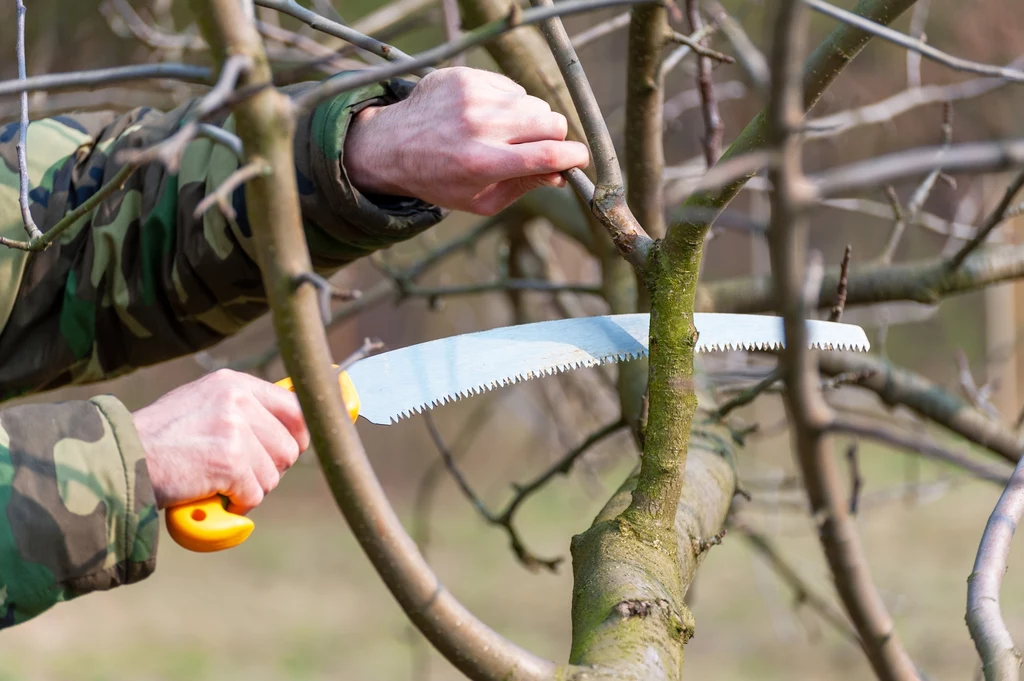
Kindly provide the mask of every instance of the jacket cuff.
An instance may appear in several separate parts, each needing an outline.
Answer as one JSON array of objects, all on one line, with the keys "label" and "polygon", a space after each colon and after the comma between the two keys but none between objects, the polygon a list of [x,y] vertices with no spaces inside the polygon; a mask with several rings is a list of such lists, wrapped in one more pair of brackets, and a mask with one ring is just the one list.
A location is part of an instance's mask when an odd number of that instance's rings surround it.
[{"label": "jacket cuff", "polygon": [[318,106],[312,116],[309,154],[317,196],[326,199],[333,218],[329,223],[318,225],[328,234],[365,255],[416,235],[436,224],[447,215],[447,210],[412,197],[390,196],[364,193],[354,187],[345,168],[344,155],[346,137],[355,115],[367,107],[393,104],[408,97],[415,85],[407,81],[395,79],[362,88],[336,97]]},{"label": "jacket cuff", "polygon": [[154,491],[148,473],[144,448],[139,437],[131,414],[121,402],[112,396],[106,395],[92,398],[90,402],[95,405],[109,425],[123,465],[125,480],[125,490],[123,525],[119,536],[110,537],[116,558],[116,574],[110,586],[131,584],[146,579],[155,569],[156,556],[159,534],[159,518]]}]

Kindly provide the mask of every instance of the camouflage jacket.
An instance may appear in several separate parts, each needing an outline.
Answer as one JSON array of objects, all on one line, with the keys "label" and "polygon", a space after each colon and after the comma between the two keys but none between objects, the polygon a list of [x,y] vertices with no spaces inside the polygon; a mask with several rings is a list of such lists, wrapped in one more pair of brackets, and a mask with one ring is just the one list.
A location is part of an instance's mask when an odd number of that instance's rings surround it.
[{"label": "camouflage jacket", "polygon": [[[34,255],[0,246],[0,399],[107,378],[202,349],[230,335],[267,310],[245,210],[243,187],[232,196],[238,218],[231,224],[216,209],[194,219],[195,205],[239,166],[230,149],[199,138],[188,145],[176,175],[155,164],[135,170],[125,184],[59,238],[48,250]],[[25,621],[63,600],[143,579],[154,570],[159,521],[141,445],[128,409],[112,396],[92,400],[0,408],[0,629]],[[336,97],[299,121],[295,141],[296,171],[307,238],[315,267],[325,275],[362,256],[425,230],[443,218],[443,210],[411,198],[363,195],[350,184],[343,166],[344,139],[353,114],[367,105],[392,103],[406,97],[413,86],[403,81],[392,81]],[[125,114],[86,113],[41,120],[29,125],[27,149],[33,219],[44,232],[105,184],[119,169],[116,150],[149,146],[179,126],[194,102],[166,114],[145,108]],[[25,239],[18,202],[17,122],[0,128],[0,236]],[[233,131],[232,117],[214,121]]]}]

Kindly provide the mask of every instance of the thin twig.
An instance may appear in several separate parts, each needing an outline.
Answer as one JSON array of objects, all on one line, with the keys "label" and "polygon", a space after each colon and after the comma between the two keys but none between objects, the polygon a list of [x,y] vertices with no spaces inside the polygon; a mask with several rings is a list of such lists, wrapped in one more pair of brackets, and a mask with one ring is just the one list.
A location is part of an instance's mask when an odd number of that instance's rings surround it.
[{"label": "thin twig", "polygon": [[46,232],[35,238],[24,242],[13,240],[0,236],[0,245],[32,252],[40,252],[49,247],[60,235],[94,210],[98,205],[115,191],[121,188],[127,179],[136,170],[134,165],[124,165],[118,171],[113,178],[72,211],[68,213]]},{"label": "thin twig", "polygon": [[852,252],[852,245],[848,244],[845,249],[843,258],[840,268],[839,283],[838,283],[835,302],[830,312],[829,321],[836,322],[840,321],[846,304],[848,293],[848,283],[849,269]]},{"label": "thin twig", "polygon": [[212,73],[210,68],[183,64],[169,63],[158,63],[63,73],[45,74],[23,79],[0,81],[0,97],[24,92],[51,91],[65,89],[90,89],[107,83],[146,79],[173,79],[198,83],[209,83]]},{"label": "thin twig", "polygon": [[[461,18],[458,0],[441,0],[442,11],[446,41],[452,41],[458,39],[461,34]],[[466,53],[462,53],[453,57],[450,63],[453,66],[463,66],[466,62]]]},{"label": "thin twig", "polygon": [[233,220],[237,217],[235,211],[228,198],[239,186],[252,179],[259,176],[269,174],[271,169],[262,159],[254,158],[246,164],[233,171],[214,191],[206,195],[196,206],[193,213],[193,217],[198,219],[209,209],[216,204],[225,217]]},{"label": "thin twig", "polygon": [[[712,74],[713,67],[711,59],[707,56],[699,55],[698,62],[697,85],[701,93],[705,133],[702,140],[704,148],[706,161],[708,168],[714,166],[721,155],[721,150],[724,128],[720,114],[717,100],[715,96]],[[691,31],[696,32],[700,31],[704,25],[697,0],[686,0],[686,9]]]},{"label": "thin twig", "polygon": [[606,21],[597,24],[571,38],[571,42],[574,48],[580,49],[591,42],[599,38],[609,34],[626,26],[630,23],[630,12],[626,11]]},{"label": "thin twig", "polygon": [[[622,187],[622,177],[614,146],[590,83],[561,21],[556,14],[540,21],[540,27],[555,57],[583,126],[594,160],[598,186]],[[535,8],[555,9],[553,0],[530,0]]]},{"label": "thin twig", "polygon": [[731,16],[719,2],[713,0],[706,5],[715,24],[719,26],[722,32],[733,48],[741,65],[750,78],[755,87],[762,92],[766,92],[769,85],[770,76],[766,58],[750,39],[739,22]]},{"label": "thin twig", "polygon": [[975,237],[961,248],[949,261],[949,269],[956,269],[961,266],[968,255],[982,244],[987,239],[988,235],[1006,219],[1008,211],[1016,195],[1024,185],[1024,171],[1021,171],[1008,187],[1002,199],[979,228]]},{"label": "thin twig", "polygon": [[693,52],[700,56],[706,57],[713,60],[729,64],[735,63],[735,59],[731,56],[707,47],[685,35],[676,31],[669,31],[668,36],[669,41],[690,47]]},{"label": "thin twig", "polygon": [[[993,284],[1024,278],[1024,245],[1004,245],[998,248],[988,248],[971,254],[958,270],[950,270],[944,257],[887,265],[868,263],[849,274],[847,307],[899,301],[911,301],[932,306],[945,298],[985,288]],[[703,311],[746,313],[766,312],[778,309],[772,297],[772,278],[766,275],[722,280],[706,284],[700,298]],[[838,284],[839,267],[827,271],[819,301],[819,309],[827,309]]]},{"label": "thin twig", "polygon": [[[912,13],[909,31],[910,37],[925,42],[925,26],[930,8],[930,0],[918,0]],[[908,87],[913,88],[921,87],[921,54],[915,51],[908,49],[906,58]]]},{"label": "thin twig", "polygon": [[817,199],[852,193],[856,191],[887,184],[905,178],[928,173],[936,169],[941,169],[947,173],[972,172],[996,172],[1018,168],[1024,164],[1024,138],[997,141],[966,143],[957,145],[924,147],[884,155],[838,167],[808,177],[813,198]]},{"label": "thin twig", "polygon": [[829,375],[853,372],[871,372],[858,386],[875,392],[889,407],[902,405],[964,438],[999,455],[1008,462],[1017,463],[1024,448],[1024,437],[1001,422],[993,419],[920,375],[903,368],[899,368],[879,357],[859,353],[831,352],[820,355],[821,371]]},{"label": "thin twig", "polygon": [[799,575],[794,567],[783,559],[779,551],[770,541],[767,536],[755,530],[745,523],[734,521],[729,525],[741,533],[748,541],[753,549],[767,560],[776,574],[792,591],[795,605],[807,605],[846,639],[859,647],[862,645],[858,636],[842,613],[838,612],[825,596],[819,594]]},{"label": "thin twig", "polygon": [[[314,11],[303,7],[293,0],[255,0],[257,5],[275,10],[304,22],[312,28],[343,40],[371,53],[390,61],[405,61],[411,59],[409,55],[395,47],[384,43],[369,36],[365,35],[354,29],[326,18]],[[417,75],[426,75],[425,71],[417,71]]]},{"label": "thin twig", "polygon": [[[208,48],[204,40],[194,33],[184,32],[180,34],[171,34],[150,25],[138,14],[127,0],[106,0],[99,5],[100,13],[105,15],[112,28],[114,27],[114,12],[134,38],[152,48],[159,50],[178,52],[186,50],[199,50]],[[119,31],[122,35],[127,36],[123,31]]]},{"label": "thin twig", "polygon": [[883,442],[920,455],[926,458],[955,466],[982,480],[1004,485],[1009,478],[1008,472],[994,466],[977,463],[962,454],[924,440],[917,436],[907,435],[877,424],[865,424],[837,417],[827,425],[827,430],[833,433],[840,433]]},{"label": "thin twig", "polygon": [[[898,116],[926,105],[977,98],[1007,86],[1008,82],[1000,78],[977,78],[949,85],[931,85],[905,90],[878,102],[860,107],[839,112],[807,121],[803,127],[803,133],[808,140],[817,140],[837,136],[863,126],[891,122]],[[1024,64],[1024,59],[1017,59],[1012,65]]]},{"label": "thin twig", "polygon": [[496,292],[519,291],[530,291],[552,293],[560,293],[564,292],[594,295],[601,295],[602,290],[599,284],[569,283],[559,283],[542,280],[524,279],[506,279],[497,281],[445,286],[423,287],[412,285],[405,285],[400,293],[404,297],[421,297],[433,300],[445,297],[452,297]]},{"label": "thin twig", "polygon": [[[668,54],[663,60],[660,66],[660,78],[663,78],[677,66],[681,63],[684,58],[693,53],[693,51],[689,44],[683,44]],[[718,29],[717,25],[709,23],[698,30],[691,33],[688,37],[690,42],[698,42],[714,34]]]},{"label": "thin twig", "polygon": [[958,367],[960,387],[966,398],[977,408],[983,411],[991,418],[998,421],[1001,417],[999,411],[992,405],[987,396],[978,387],[971,372],[967,356],[962,350],[958,349],[956,353],[956,360]]},{"label": "thin twig", "polygon": [[384,343],[378,339],[366,337],[359,348],[354,351],[338,364],[336,371],[338,373],[345,371],[357,362],[381,350],[385,347]]},{"label": "thin twig", "polygon": [[1017,681],[1022,661],[1021,651],[1017,648],[1002,616],[1000,601],[1000,590],[1007,567],[1009,553],[1014,533],[1024,511],[1024,457],[1018,464],[990,516],[981,539],[972,571],[968,579],[966,622],[982,662],[985,679],[989,681]]},{"label": "thin twig", "polygon": [[[42,234],[33,219],[31,214],[29,193],[30,189],[29,174],[27,158],[27,140],[29,123],[28,106],[28,92],[22,91],[20,95],[20,109],[19,140],[16,147],[19,175],[19,202],[24,227],[31,241],[40,238]],[[16,43],[18,67],[18,79],[23,82],[27,78],[26,69],[25,40],[25,19],[26,9],[22,0],[16,0],[17,18],[17,39]]]},{"label": "thin twig", "polygon": [[[941,168],[937,168],[927,175],[912,195],[907,207],[906,214],[899,214],[895,222],[887,244],[879,258],[881,263],[891,263],[908,223],[916,221],[934,187],[941,173]],[[944,112],[942,128],[943,138],[943,151],[947,150],[953,139],[953,130],[952,125],[953,109],[951,101],[944,104]],[[899,205],[897,201],[894,205],[894,212]]]},{"label": "thin twig", "polygon": [[235,135],[217,126],[207,123],[199,123],[196,128],[196,136],[206,138],[228,148],[236,157],[240,163],[244,162],[244,150],[240,139]]},{"label": "thin twig", "polygon": [[719,421],[723,420],[727,415],[736,409],[745,406],[751,402],[774,385],[781,378],[781,372],[776,368],[762,380],[752,387],[741,392],[736,396],[723,404],[712,414],[712,418]]},{"label": "thin twig", "polygon": [[821,543],[843,604],[863,644],[864,651],[877,676],[888,681],[918,679],[916,668],[903,648],[886,606],[873,582],[855,526],[842,499],[834,457],[822,427],[835,418],[817,385],[817,356],[807,350],[806,310],[817,303],[821,285],[810,287],[806,257],[808,237],[808,189],[802,165],[801,140],[795,133],[804,118],[804,98],[801,86],[801,62],[805,45],[808,19],[801,0],[780,0],[777,4],[770,61],[772,86],[767,107],[767,144],[779,150],[779,161],[768,169],[769,178],[775,189],[771,199],[772,215],[769,240],[776,304],[783,313],[786,344],[780,355],[780,367],[786,387],[785,397],[799,464]]},{"label": "thin twig", "polygon": [[[621,171],[613,142],[603,115],[585,72],[558,14],[553,14],[540,20],[541,30],[554,56],[578,114],[594,160],[596,175],[596,186],[590,202],[593,213],[608,232],[621,255],[638,269],[644,268],[653,242],[633,215],[626,201]],[[562,2],[556,7],[551,0],[531,0],[535,11],[563,9],[572,2]],[[582,184],[578,174],[574,177],[567,175],[574,188]],[[580,194],[586,200],[587,194]]]},{"label": "thin twig", "polygon": [[508,535],[512,549],[520,562],[532,571],[542,568],[555,572],[563,560],[560,556],[552,559],[540,558],[527,549],[514,525],[515,513],[525,500],[540,489],[558,474],[567,475],[578,458],[603,439],[625,427],[625,423],[620,420],[605,426],[593,433],[577,447],[571,450],[540,475],[524,485],[514,485],[515,495],[500,514],[491,512],[463,475],[428,412],[423,412],[424,420],[433,441],[453,478],[463,494],[487,523],[502,527]]},{"label": "thin twig", "polygon": [[[333,312],[327,325],[328,330],[368,309],[386,301],[399,299],[404,286],[409,286],[415,279],[424,274],[452,255],[471,247],[481,238],[503,224],[507,218],[504,212],[486,219],[428,253],[421,259],[401,271],[387,270],[388,279],[382,280],[363,292],[357,299],[339,308]],[[274,342],[259,352],[229,362],[217,361],[201,353],[195,357],[207,370],[229,367],[238,370],[264,370],[279,354],[278,344]]]},{"label": "thin twig", "polygon": [[[176,172],[182,155],[186,147],[197,135],[199,123],[207,116],[224,106],[235,93],[235,87],[239,79],[252,65],[251,57],[245,55],[232,55],[227,58],[214,87],[198,101],[194,108],[189,112],[187,120],[175,133],[163,140],[147,148],[139,150],[125,150],[120,155],[125,162],[141,165],[156,161],[160,162],[171,172]],[[222,137],[232,134],[222,129],[218,136]]]},{"label": "thin twig", "polygon": [[909,50],[917,52],[923,56],[955,70],[1002,78],[1014,82],[1024,82],[1024,71],[971,61],[950,55],[922,42],[890,28],[853,13],[834,6],[822,0],[802,0],[806,5],[823,14],[858,28]]}]

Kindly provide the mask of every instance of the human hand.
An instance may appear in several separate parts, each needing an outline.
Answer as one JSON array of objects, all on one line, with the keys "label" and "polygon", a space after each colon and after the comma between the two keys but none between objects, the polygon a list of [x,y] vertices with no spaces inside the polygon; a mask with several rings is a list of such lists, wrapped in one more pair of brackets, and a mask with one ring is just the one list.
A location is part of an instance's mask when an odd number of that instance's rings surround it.
[{"label": "human hand", "polygon": [[152,404],[132,414],[145,452],[148,471],[159,509],[222,494],[230,499],[229,511],[243,514],[260,504],[264,496],[276,487],[282,475],[309,445],[310,439],[297,398],[289,391],[249,375],[228,370],[220,370],[169,392]]},{"label": "human hand", "polygon": [[421,79],[407,99],[385,107],[369,107],[358,114],[347,135],[343,160],[351,181],[360,191],[413,197],[450,209],[491,216],[508,206],[529,190],[545,185],[562,187],[566,182],[559,172],[589,165],[589,151],[584,144],[566,140],[567,120],[544,101],[526,94],[525,89],[499,73],[455,66],[435,71]]}]

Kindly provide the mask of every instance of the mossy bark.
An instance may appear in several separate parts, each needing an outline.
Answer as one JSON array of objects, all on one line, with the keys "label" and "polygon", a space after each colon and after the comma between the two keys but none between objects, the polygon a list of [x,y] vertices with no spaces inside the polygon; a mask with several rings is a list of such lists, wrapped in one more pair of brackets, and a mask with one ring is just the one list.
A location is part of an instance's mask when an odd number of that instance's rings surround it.
[{"label": "mossy bark", "polygon": [[721,450],[721,442],[716,442],[713,435],[694,436],[693,455],[688,458],[681,493],[668,533],[657,537],[630,521],[626,512],[639,479],[638,472],[629,477],[599,514],[591,528],[573,539],[572,552],[575,583],[572,602],[573,638],[570,663],[595,667],[606,676],[644,680],[679,679],[682,673],[683,645],[694,633],[694,621],[682,599],[705,555],[700,542],[716,534],[722,526],[735,488],[734,470]]}]

